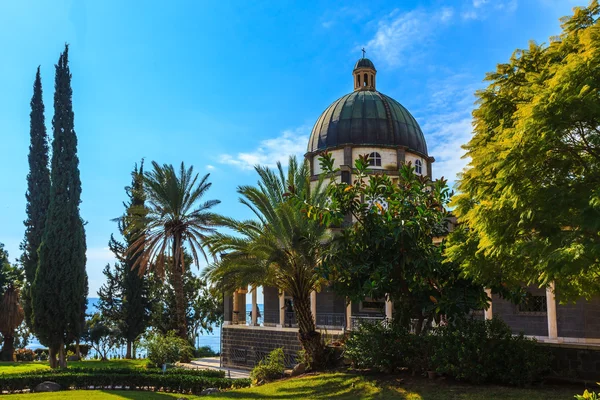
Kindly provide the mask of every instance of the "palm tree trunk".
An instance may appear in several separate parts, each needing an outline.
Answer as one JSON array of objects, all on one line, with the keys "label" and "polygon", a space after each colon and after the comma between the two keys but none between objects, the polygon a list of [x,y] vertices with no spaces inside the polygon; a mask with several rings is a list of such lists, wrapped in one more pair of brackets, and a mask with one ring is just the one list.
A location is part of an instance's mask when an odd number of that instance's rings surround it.
[{"label": "palm tree trunk", "polygon": [[0,361],[16,361],[14,355],[15,351],[14,346],[14,337],[11,335],[5,335],[4,338],[2,350],[0,352]]},{"label": "palm tree trunk", "polygon": [[299,339],[309,358],[310,363],[313,370],[323,369],[325,366],[325,350],[321,338],[320,332],[317,332],[310,306],[310,297],[306,296],[298,297],[294,296],[293,298],[296,317],[299,329]]},{"label": "palm tree trunk", "polygon": [[181,264],[182,257],[181,257],[183,250],[181,246],[181,239],[179,236],[175,236],[173,243],[173,269],[171,275],[172,283],[175,294],[176,314],[176,318],[179,336],[188,341],[186,315],[186,304],[183,281],[183,267]]}]

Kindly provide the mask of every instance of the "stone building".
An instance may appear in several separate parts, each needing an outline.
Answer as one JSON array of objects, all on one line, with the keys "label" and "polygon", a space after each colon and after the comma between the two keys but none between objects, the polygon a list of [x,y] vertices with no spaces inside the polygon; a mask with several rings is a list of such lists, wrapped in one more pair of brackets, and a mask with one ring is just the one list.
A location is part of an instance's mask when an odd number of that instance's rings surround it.
[{"label": "stone building", "polygon": [[[309,161],[312,179],[317,180],[321,172],[318,160],[319,154],[325,150],[332,153],[342,181],[349,182],[353,180],[351,167],[359,156],[368,154],[371,167],[395,177],[401,163],[411,163],[418,174],[431,176],[434,159],[428,153],[425,137],[415,118],[399,102],[376,90],[377,71],[370,59],[362,58],[355,64],[352,74],[354,90],[335,101],[320,115],[312,129],[305,158]],[[252,289],[253,312],[250,322],[246,317],[246,288],[225,298],[225,320],[222,331],[222,362],[224,366],[249,368],[274,348],[284,347],[287,363],[292,365],[300,346],[290,297],[273,287],[264,287],[264,312],[261,323],[257,324],[256,289]],[[515,332],[523,332],[544,342],[595,345],[600,345],[600,300],[589,302],[581,301],[574,305],[558,305],[551,289],[531,288],[530,300],[525,304],[517,306],[494,295],[489,309],[480,313],[480,318],[491,318],[493,314],[505,320]],[[340,335],[365,320],[393,318],[392,303],[368,298],[359,303],[348,303],[328,288],[311,295],[311,307],[318,328],[331,335]]]}]

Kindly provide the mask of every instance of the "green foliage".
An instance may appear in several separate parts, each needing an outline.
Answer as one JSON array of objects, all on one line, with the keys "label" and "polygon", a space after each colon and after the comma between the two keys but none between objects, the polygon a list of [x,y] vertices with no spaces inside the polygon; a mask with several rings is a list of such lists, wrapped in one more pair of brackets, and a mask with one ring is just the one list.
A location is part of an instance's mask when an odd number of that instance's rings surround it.
[{"label": "green foliage", "polygon": [[576,8],[573,16],[562,18],[562,33],[547,45],[530,44],[528,48],[516,50],[508,62],[499,64],[496,71],[487,74],[488,87],[477,93],[479,106],[474,112],[474,135],[465,147],[470,163],[460,179],[458,189],[460,193],[453,201],[455,212],[465,229],[448,249],[449,256],[462,265],[467,273],[486,286],[546,285],[555,280],[558,296],[564,300],[575,300],[581,296],[590,297],[600,292],[600,237],[600,185],[600,100],[597,94],[600,89],[600,8],[597,1],[592,0],[587,8]]},{"label": "green foliage", "polygon": [[0,375],[0,390],[10,392],[21,391],[27,389],[32,389],[38,384],[48,380],[58,383],[62,388],[85,389],[90,387],[106,389],[113,389],[118,386],[132,390],[154,390],[154,388],[161,388],[165,391],[183,393],[200,394],[203,389],[210,388],[228,389],[246,387],[250,385],[250,379],[230,379],[221,377],[205,376],[197,374],[177,373],[149,373],[142,371],[130,370],[126,373],[116,373],[111,370],[89,372],[68,370],[61,372],[51,372],[7,375]]},{"label": "green foliage", "polygon": [[577,400],[599,400],[600,398],[600,393],[592,392],[590,392],[586,389],[582,395],[576,395],[573,397]]},{"label": "green foliage", "polygon": [[[39,251],[39,263],[32,288],[32,300],[34,331],[42,344],[58,348],[61,353],[64,344],[80,336],[84,327],[88,287],[86,269],[86,244],[84,224],[79,212],[81,185],[77,152],[77,139],[74,129],[74,117],[72,106],[71,74],[68,64],[68,45],[56,64],[53,129],[50,200],[45,227]],[[63,358],[61,366],[65,366]]]},{"label": "green foliage", "polygon": [[250,378],[254,384],[258,385],[273,381],[282,377],[285,369],[283,348],[277,348],[269,353],[265,359],[259,361],[259,363],[251,370]]},{"label": "green foliage", "polygon": [[20,260],[24,268],[26,281],[22,291],[23,304],[27,326],[33,330],[32,320],[31,287],[34,280],[38,265],[38,249],[41,243],[50,199],[50,191],[51,185],[50,178],[48,148],[48,142],[45,123],[40,67],[38,67],[33,88],[33,95],[31,100],[30,125],[30,142],[28,159],[29,171],[27,178],[26,206],[25,235],[20,247],[23,252]]},{"label": "green foliage", "polygon": [[21,286],[21,282],[23,281],[23,270],[17,265],[11,264],[9,260],[9,256],[8,252],[4,248],[4,244],[0,242],[0,298],[8,288],[13,286],[17,287]]},{"label": "green foliage", "polygon": [[[222,317],[222,301],[220,296],[216,296],[211,293],[205,279],[197,276],[191,271],[192,259],[186,252],[184,256],[184,271],[182,275],[185,304],[185,313],[187,328],[191,335],[191,343],[195,342],[197,335],[206,332],[212,332],[212,326],[221,321]],[[151,311],[149,324],[154,330],[164,335],[170,331],[178,329],[176,314],[176,306],[175,291],[170,280],[170,260],[167,261],[166,275],[168,279],[161,278],[154,273],[150,273],[148,277],[149,283],[149,294]]]},{"label": "green foliage", "polygon": [[475,383],[484,383],[489,382],[514,385],[525,385],[538,381],[549,372],[550,355],[545,349],[537,344],[535,340],[526,338],[522,335],[513,335],[510,328],[498,318],[490,321],[484,321],[472,320],[468,323],[454,326],[445,326],[436,330],[436,344],[433,356],[433,362],[438,372],[448,374],[458,380],[463,380]]},{"label": "green foliage", "polygon": [[181,338],[188,338],[186,318],[186,302],[182,275],[185,271],[184,254],[184,247],[188,250],[195,264],[199,267],[199,253],[208,261],[204,246],[206,235],[214,231],[215,215],[209,210],[218,204],[220,200],[210,200],[199,203],[212,185],[208,182],[209,174],[200,179],[198,174],[194,174],[193,167],[186,168],[182,161],[178,172],[172,165],[160,165],[153,161],[153,169],[144,173],[144,189],[148,207],[133,207],[124,234],[128,235],[143,232],[133,243],[128,245],[127,253],[131,255],[139,254],[133,265],[142,276],[150,266],[159,278],[165,277],[165,267],[169,266],[169,279],[174,291],[176,308],[177,330]]},{"label": "green foliage", "polygon": [[495,319],[491,321],[468,320],[456,325],[450,325],[436,328],[430,335],[416,335],[410,333],[400,325],[364,324],[357,330],[352,332],[346,343],[346,355],[357,368],[374,368],[387,372],[392,372],[401,368],[408,368],[415,372],[436,371],[458,380],[476,383],[496,383],[514,385],[527,385],[541,380],[549,371],[550,354],[533,340],[518,336],[513,336],[508,326],[501,321]]},{"label": "green foliage", "polygon": [[83,335],[84,340],[88,341],[93,349],[100,355],[102,360],[107,360],[109,351],[113,349],[118,345],[122,343],[122,338],[119,329],[110,321],[105,320],[102,314],[98,313],[94,313],[86,322],[86,328]]},{"label": "green foliage", "polygon": [[[430,181],[428,177],[418,175],[410,164],[401,165],[396,183],[389,174],[381,174],[370,170],[367,157],[360,157],[355,164],[353,183],[339,182],[331,154],[325,153],[320,160],[323,171],[330,180],[326,191],[329,201],[326,207],[308,203],[305,213],[309,218],[343,228],[320,267],[320,272],[328,281],[333,282],[337,293],[354,301],[360,301],[367,297],[382,299],[389,296],[395,303],[395,318],[408,328],[412,320],[417,320],[416,329],[419,333],[429,327],[444,314],[450,320],[463,318],[473,309],[484,308],[486,298],[481,286],[475,284],[469,279],[463,278],[457,264],[445,262],[442,254],[445,244],[437,245],[433,240],[447,235],[450,215],[446,209],[451,193],[445,180]],[[348,216],[352,217],[353,224],[349,224]]]},{"label": "green foliage", "polygon": [[170,331],[167,335],[155,334],[150,334],[144,344],[148,353],[148,358],[151,364],[159,367],[166,364],[170,364],[183,360],[191,359],[193,355],[193,350],[188,341],[176,335],[174,331]]},{"label": "green foliage", "polygon": [[240,221],[222,216],[217,222],[234,233],[217,232],[206,241],[214,255],[227,253],[220,261],[208,267],[207,276],[222,292],[230,293],[242,287],[263,285],[276,287],[291,295],[300,333],[299,339],[312,360],[313,367],[319,368],[324,365],[324,350],[310,310],[310,292],[319,288],[323,280],[316,270],[329,241],[329,233],[326,226],[306,217],[298,204],[309,200],[316,204],[323,204],[324,196],[318,185],[311,189],[310,173],[307,162],[299,163],[295,157],[290,157],[287,172],[279,162],[275,171],[258,165],[255,169],[260,179],[257,186],[238,186],[241,201],[254,215],[255,219]]}]

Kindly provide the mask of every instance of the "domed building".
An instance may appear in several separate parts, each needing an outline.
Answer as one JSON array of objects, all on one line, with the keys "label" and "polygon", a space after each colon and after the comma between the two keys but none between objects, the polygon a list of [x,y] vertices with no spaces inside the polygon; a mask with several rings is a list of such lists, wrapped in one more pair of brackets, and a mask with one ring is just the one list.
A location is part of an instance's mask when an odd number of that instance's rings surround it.
[{"label": "domed building", "polygon": [[408,110],[396,100],[376,90],[376,77],[377,71],[372,61],[366,58],[362,58],[356,62],[352,72],[354,91],[339,98],[323,111],[313,127],[305,156],[310,162],[312,175],[317,175],[321,172],[318,160],[320,154],[326,151],[332,154],[337,167],[342,169],[342,179],[350,179],[351,168],[358,157],[362,155],[368,155],[371,168],[385,171],[390,174],[396,174],[401,163],[411,163],[418,174],[431,176],[431,169],[434,159],[428,155],[426,140],[418,123]]},{"label": "domed building", "polygon": [[[309,140],[305,157],[310,164],[311,174],[316,181],[320,173],[319,156],[324,152],[331,152],[342,181],[350,183],[352,179],[352,167],[359,156],[368,155],[371,169],[381,171],[394,177],[403,163],[409,163],[414,166],[416,173],[431,177],[434,158],[429,155],[424,135],[417,121],[401,103],[376,90],[377,71],[372,61],[363,57],[354,66],[352,73],[354,91],[336,100],[323,111],[314,124]],[[488,309],[473,312],[474,318],[491,319],[493,315],[504,320],[515,333],[520,332],[556,347],[561,343],[568,344],[569,351],[559,347],[555,354],[559,362],[594,356],[598,363],[589,374],[600,373],[600,351],[596,351],[593,356],[578,347],[600,346],[600,298],[569,304],[558,304],[551,289],[527,287],[527,301],[517,305],[486,290],[492,301]],[[261,315],[257,304],[256,287],[252,292],[252,313],[246,309],[246,289],[241,289],[230,295],[224,297],[224,321],[221,333],[221,362],[224,367],[249,369],[274,349],[283,346],[287,366],[292,366],[301,347],[297,335],[298,331],[290,296],[274,287],[263,287],[264,300]],[[364,320],[377,320],[393,317],[392,303],[384,300],[367,298],[360,302],[348,302],[327,287],[311,294],[311,308],[317,327],[332,336],[342,335]]]}]

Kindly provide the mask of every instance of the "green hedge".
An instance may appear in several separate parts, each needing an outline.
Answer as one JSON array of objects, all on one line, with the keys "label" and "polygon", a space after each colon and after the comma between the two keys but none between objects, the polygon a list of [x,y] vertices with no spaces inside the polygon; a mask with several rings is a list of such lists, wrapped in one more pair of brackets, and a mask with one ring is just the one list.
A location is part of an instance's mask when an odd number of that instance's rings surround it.
[{"label": "green hedge", "polygon": [[548,374],[551,357],[548,351],[537,344],[535,340],[526,338],[522,335],[513,335],[509,327],[502,320],[494,319],[490,321],[467,320],[461,323],[437,328],[427,335],[417,336],[396,325],[385,326],[381,324],[363,324],[357,331],[353,331],[346,343],[346,355],[356,368],[373,368],[388,372],[392,372],[401,368],[408,368],[417,373],[434,371],[457,380],[475,383],[496,383],[523,386],[541,381]]},{"label": "green hedge", "polygon": [[133,390],[147,390],[199,394],[206,388],[228,389],[246,387],[250,385],[250,379],[232,379],[180,373],[167,373],[163,374],[146,372],[130,371],[126,374],[106,370],[92,373],[88,372],[77,372],[68,370],[63,372],[50,373],[0,375],[0,392],[4,391],[13,392],[28,389],[32,390],[39,384],[45,381],[55,382],[65,389],[87,389],[91,387],[98,389],[113,389],[117,387]]},{"label": "green hedge", "polygon": [[[59,369],[55,370],[34,370],[21,373],[21,375],[53,375],[67,373],[77,373],[100,374],[110,373],[111,374],[128,374],[132,373],[145,374],[163,374],[162,370],[157,368],[136,368],[134,369],[125,367],[121,368],[104,368],[100,367],[96,368],[90,367],[69,367],[68,369],[62,370]],[[220,370],[198,369],[175,368],[171,368],[166,370],[165,374],[172,375],[186,375],[220,378],[225,378],[225,371]]]}]

